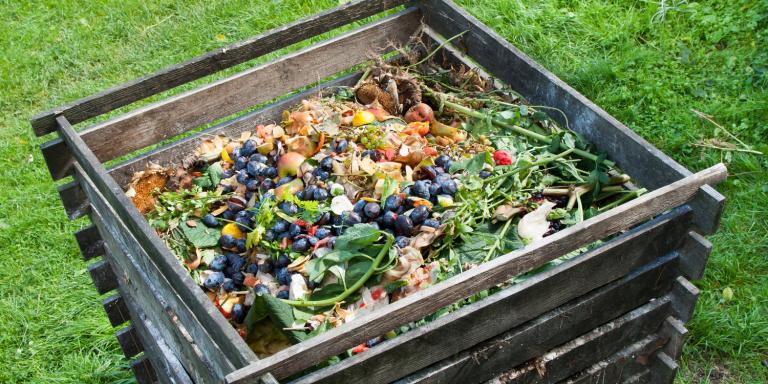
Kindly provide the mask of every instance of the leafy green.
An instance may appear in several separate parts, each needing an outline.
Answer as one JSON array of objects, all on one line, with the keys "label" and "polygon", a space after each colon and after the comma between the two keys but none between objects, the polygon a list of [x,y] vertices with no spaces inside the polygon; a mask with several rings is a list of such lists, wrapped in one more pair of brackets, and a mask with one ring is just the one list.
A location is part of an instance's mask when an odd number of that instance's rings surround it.
[{"label": "leafy green", "polygon": [[370,224],[355,224],[354,226],[347,228],[343,234],[337,237],[333,250],[355,252],[371,245],[379,239],[380,235],[380,231]]},{"label": "leafy green", "polygon": [[396,191],[398,185],[396,181],[387,176],[384,180],[382,187],[381,197],[380,202],[383,210],[386,199]]},{"label": "leafy green", "polygon": [[215,162],[206,169],[201,176],[194,179],[193,182],[196,185],[206,189],[214,187],[218,185],[222,177],[223,173],[223,169],[220,162]]},{"label": "leafy green", "polygon": [[194,246],[198,248],[206,248],[215,247],[218,243],[220,233],[217,229],[205,227],[202,222],[195,220],[196,226],[189,226],[187,222],[181,223],[179,227],[187,240]]},{"label": "leafy green", "polygon": [[514,231],[508,231],[502,239],[501,234],[501,226],[494,226],[486,222],[479,225],[473,230],[471,234],[461,235],[463,243],[454,249],[464,261],[475,263],[481,263],[487,259],[492,248],[496,245],[499,246],[494,251],[494,255],[500,255],[523,247],[523,243],[518,239]]},{"label": "leafy green", "polygon": [[332,283],[334,284],[329,284],[314,290],[310,296],[310,300],[315,301],[323,300],[332,298],[344,292],[345,288],[342,284],[338,283]]},{"label": "leafy green", "polygon": [[355,258],[354,260],[350,260],[347,264],[345,272],[344,279],[346,286],[350,286],[362,278],[372,266],[373,263],[372,260],[365,258]]},{"label": "leafy green", "polygon": [[387,293],[390,294],[394,292],[398,289],[402,287],[404,287],[408,285],[408,281],[404,280],[396,280],[386,285],[384,288]]},{"label": "leafy green", "polygon": [[246,238],[246,247],[250,249],[257,246],[260,243],[263,236],[267,229],[272,225],[275,220],[275,212],[273,211],[274,203],[271,199],[263,198],[259,202],[258,209],[254,219],[255,226],[251,232],[249,232]]},{"label": "leafy green", "polygon": [[[296,320],[294,313],[293,307],[285,303],[281,300],[269,294],[256,295],[244,322],[247,330],[251,330],[256,323],[268,317],[281,329],[294,327]],[[294,342],[299,343],[307,338],[307,333],[300,331],[283,331]]]},{"label": "leafy green", "polygon": [[493,162],[490,152],[485,152],[478,154],[469,159],[462,161],[457,161],[452,164],[449,171],[450,173],[454,173],[461,170],[465,170],[469,173],[477,173],[483,169],[484,164],[492,164]]}]

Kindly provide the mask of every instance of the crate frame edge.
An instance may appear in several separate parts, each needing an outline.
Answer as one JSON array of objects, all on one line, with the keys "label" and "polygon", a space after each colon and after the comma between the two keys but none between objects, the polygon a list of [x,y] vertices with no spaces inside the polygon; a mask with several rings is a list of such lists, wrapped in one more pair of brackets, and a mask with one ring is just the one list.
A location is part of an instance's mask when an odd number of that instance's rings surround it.
[{"label": "crate frame edge", "polygon": [[[75,173],[75,181],[59,187],[60,195],[71,220],[87,214],[97,223],[102,212],[93,212],[93,202],[84,191],[83,183],[91,184],[112,208],[117,208],[115,215],[141,243],[149,244],[158,259],[152,261],[188,290],[191,280],[177,269],[169,268],[168,251],[131,204],[111,173],[125,179],[125,164],[108,171],[80,134],[72,128],[71,123],[81,122],[163,91],[257,57],[309,37],[296,31],[305,31],[312,36],[410,2],[400,0],[378,1],[358,0],[271,31],[231,46],[231,50],[220,49],[157,73],[41,114],[32,119],[33,130],[39,135],[58,130],[60,138],[40,146],[44,153],[51,154],[51,148],[66,149],[55,156],[45,156],[54,179]],[[517,75],[502,67],[510,59],[518,60],[515,69],[525,68],[554,88],[538,96],[545,99],[548,94],[577,103],[576,110],[565,108],[566,113],[576,113],[574,122],[596,124],[599,130],[586,133],[589,139],[599,145],[603,140],[595,140],[593,136],[611,133],[634,149],[631,156],[655,162],[650,175],[641,175],[649,187],[663,189],[672,184],[687,186],[685,197],[672,206],[656,204],[652,216],[664,207],[668,209],[687,202],[692,208],[694,228],[685,235],[684,257],[680,258],[681,272],[693,280],[701,277],[712,245],[699,234],[711,234],[716,230],[723,210],[724,197],[708,185],[722,180],[725,174],[724,167],[714,167],[707,173],[693,174],[651,145],[449,0],[426,0],[415,3],[419,8],[409,8],[400,15],[418,11],[428,26],[443,35],[453,35],[464,26],[469,32],[463,38],[466,46],[479,47],[480,53],[471,50],[455,53],[454,58],[466,54],[513,88],[530,89],[531,85],[515,84]],[[280,364],[258,360],[217,312],[212,312],[210,303],[201,302],[203,294],[192,294],[193,306],[204,313],[192,313],[194,325],[219,327],[224,330],[213,329],[212,347],[221,348],[234,372],[225,375],[223,362],[218,374],[203,380],[235,382],[276,382],[270,374]],[[78,241],[85,257],[93,258],[103,254],[104,262],[114,260],[114,249],[102,249],[104,241],[94,235],[92,226],[81,231]],[[278,111],[291,102],[295,102],[305,92],[282,102],[278,102],[250,114],[251,118]],[[141,303],[130,304],[129,298],[127,308],[132,310],[131,319],[147,332],[149,328],[141,325],[143,315],[139,311]],[[674,304],[682,299],[671,297],[672,306],[685,306],[688,314],[679,314],[674,318],[686,321],[693,309],[690,301]],[[94,281],[108,281],[111,268],[93,269]],[[329,83],[354,83],[355,74],[350,74]],[[130,297],[119,284],[102,288],[107,291],[117,287],[121,298]],[[152,155],[168,149],[164,147],[127,164],[135,165]],[[131,367],[146,371],[146,359],[137,360]],[[621,166],[642,167],[624,158]],[[226,122],[215,128],[220,130],[230,127],[233,122]],[[674,193],[668,187],[664,194],[656,193],[665,198]],[[435,41],[442,40],[438,34],[427,34]],[[628,227],[644,220],[621,224]],[[244,127],[249,118],[239,118]],[[309,353],[297,347],[293,352]],[[683,281],[681,290],[690,289]],[[313,345],[323,344],[317,340]]]}]

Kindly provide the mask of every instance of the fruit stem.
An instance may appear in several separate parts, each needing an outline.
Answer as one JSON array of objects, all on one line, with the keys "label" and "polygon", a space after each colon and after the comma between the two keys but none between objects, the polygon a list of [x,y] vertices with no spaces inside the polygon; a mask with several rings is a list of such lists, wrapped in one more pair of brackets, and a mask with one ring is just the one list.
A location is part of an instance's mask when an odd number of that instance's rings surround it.
[{"label": "fruit stem", "polygon": [[333,305],[343,300],[361,288],[369,278],[370,278],[392,246],[394,242],[394,238],[391,234],[384,232],[380,232],[388,238],[384,246],[374,260],[371,266],[361,278],[343,292],[335,297],[327,299],[315,301],[299,300],[282,300],[287,304],[298,307],[321,307]]}]

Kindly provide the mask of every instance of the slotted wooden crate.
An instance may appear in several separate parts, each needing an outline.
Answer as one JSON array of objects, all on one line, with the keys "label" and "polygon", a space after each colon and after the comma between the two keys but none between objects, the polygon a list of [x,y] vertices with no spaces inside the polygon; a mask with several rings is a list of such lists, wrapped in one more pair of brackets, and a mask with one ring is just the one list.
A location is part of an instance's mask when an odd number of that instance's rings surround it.
[{"label": "slotted wooden crate", "polygon": [[[32,126],[38,136],[57,131],[59,137],[40,146],[54,180],[72,176],[74,180],[58,188],[67,214],[72,220],[88,215],[92,224],[74,234],[86,260],[101,258],[88,268],[99,293],[117,291],[102,302],[112,326],[123,327],[115,333],[140,383],[275,383],[279,380],[295,383],[468,383],[485,381],[511,383],[671,383],[698,292],[689,280],[701,278],[712,245],[702,236],[716,232],[725,198],[710,186],[724,180],[727,171],[721,164],[693,175],[449,0],[352,2],[33,117]],[[433,47],[462,32],[467,32],[439,51],[443,58],[455,64],[465,64],[512,87],[532,103],[562,109],[571,126],[652,192],[527,247],[501,257],[265,359],[258,359],[202,292],[127,198],[122,187],[150,161],[165,164],[176,162],[192,150],[203,135],[223,131],[233,136],[262,122],[279,121],[283,111],[325,87],[354,84],[360,73],[338,75],[367,60],[372,48],[382,55],[407,41],[421,29],[423,42]],[[421,318],[445,306],[531,270],[566,253],[610,236],[601,246],[531,278],[336,364],[302,376],[298,373],[369,338]],[[72,126],[121,107],[339,27],[399,7],[403,8],[351,31],[217,81],[125,113],[77,131]],[[189,136],[170,142],[108,168],[103,164],[308,86],[313,88],[276,101]],[[560,114],[551,116],[562,123]]]}]

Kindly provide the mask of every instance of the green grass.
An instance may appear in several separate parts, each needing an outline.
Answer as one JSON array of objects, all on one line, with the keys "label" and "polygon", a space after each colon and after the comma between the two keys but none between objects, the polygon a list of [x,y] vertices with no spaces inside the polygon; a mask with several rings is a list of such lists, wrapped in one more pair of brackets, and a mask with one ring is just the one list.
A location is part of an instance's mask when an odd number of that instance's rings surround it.
[{"label": "green grass", "polygon": [[[682,164],[696,171],[723,160],[728,164],[732,177],[719,188],[729,198],[720,233],[710,238],[715,245],[704,280],[696,282],[702,291],[681,365],[680,383],[760,383],[768,381],[768,369],[760,364],[768,355],[768,179],[766,156],[704,149],[692,145],[702,139],[732,140],[691,112],[691,108],[705,112],[746,143],[766,152],[768,137],[768,3],[761,1],[664,2],[677,7],[661,7],[657,2],[580,0],[531,2],[491,0],[481,2],[461,1],[473,14]],[[67,221],[37,146],[45,140],[33,137],[27,121],[32,114],[95,92],[334,5],[338,1],[239,1],[141,2],[134,0],[91,2],[66,0],[28,2],[0,1],[0,111],[0,299],[0,382],[97,383],[130,380],[130,376],[82,261],[71,234],[87,221]],[[733,289],[733,298],[727,301],[722,294],[724,287]]]}]

